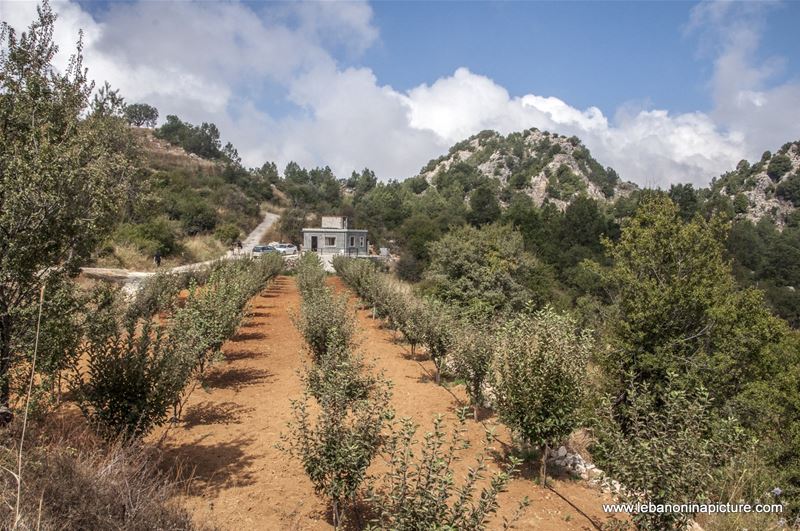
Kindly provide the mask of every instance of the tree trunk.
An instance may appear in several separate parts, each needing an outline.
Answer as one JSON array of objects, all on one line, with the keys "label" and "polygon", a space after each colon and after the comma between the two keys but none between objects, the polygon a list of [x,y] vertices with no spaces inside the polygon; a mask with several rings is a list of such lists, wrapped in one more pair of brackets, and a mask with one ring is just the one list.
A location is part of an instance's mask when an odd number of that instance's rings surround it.
[{"label": "tree trunk", "polygon": [[12,317],[7,314],[0,317],[0,407],[8,407],[10,399],[10,387],[9,376],[11,361],[11,349]]},{"label": "tree trunk", "polygon": [[473,412],[474,420],[476,423],[479,419],[479,406],[476,404],[474,404],[473,407]]},{"label": "tree trunk", "polygon": [[548,454],[549,448],[547,444],[543,445],[540,467],[540,482],[542,487],[547,487],[546,478],[546,471],[547,473],[546,466],[547,468],[546,462]]}]

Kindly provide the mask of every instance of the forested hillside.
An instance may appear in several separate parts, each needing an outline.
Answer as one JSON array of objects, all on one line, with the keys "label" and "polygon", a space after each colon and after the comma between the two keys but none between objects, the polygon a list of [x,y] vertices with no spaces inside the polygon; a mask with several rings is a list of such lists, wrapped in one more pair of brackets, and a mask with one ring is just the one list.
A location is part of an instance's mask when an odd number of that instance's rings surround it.
[{"label": "forested hillside", "polygon": [[138,269],[149,267],[155,252],[160,252],[168,262],[188,263],[219,257],[236,240],[244,237],[261,219],[261,206],[272,198],[272,184],[278,176],[270,164],[258,169],[247,169],[242,166],[235,149],[229,144],[221,148],[218,129],[212,124],[193,125],[180,121],[176,116],[169,116],[166,123],[156,130],[132,126],[134,146],[139,152],[137,173],[129,192],[129,201],[116,220],[116,229],[96,253],[97,264]]},{"label": "forested hillside", "polygon": [[520,192],[530,196],[538,207],[546,200],[563,209],[573,199],[582,195],[593,199],[610,201],[635,189],[634,184],[621,182],[613,168],[604,167],[592,157],[590,152],[577,137],[567,137],[533,128],[520,132],[512,133],[505,137],[494,131],[484,131],[453,146],[446,155],[430,161],[422,170],[419,176],[438,189],[445,190],[453,186],[476,189],[481,185],[492,187],[503,204],[507,204],[515,194]]}]

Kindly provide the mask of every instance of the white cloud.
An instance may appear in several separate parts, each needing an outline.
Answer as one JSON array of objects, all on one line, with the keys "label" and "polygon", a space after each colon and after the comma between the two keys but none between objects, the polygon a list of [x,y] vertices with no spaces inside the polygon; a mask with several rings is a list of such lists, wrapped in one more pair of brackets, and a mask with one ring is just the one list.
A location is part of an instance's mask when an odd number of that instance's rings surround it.
[{"label": "white cloud", "polygon": [[[250,166],[273,160],[281,166],[293,159],[304,165],[330,165],[339,176],[368,165],[384,179],[411,177],[428,160],[444,152],[452,144],[487,128],[506,133],[532,127],[580,137],[602,163],[616,168],[622,177],[643,184],[666,186],[676,181],[706,184],[711,177],[733,167],[740,158],[750,158],[800,135],[800,87],[796,82],[774,83],[783,65],[777,57],[759,63],[756,56],[766,7],[753,4],[701,4],[692,10],[686,32],[700,36],[706,52],[714,57],[714,73],[709,86],[715,104],[711,112],[675,114],[656,109],[620,109],[611,120],[595,107],[580,110],[556,97],[531,94],[513,98],[503,86],[466,68],[403,92],[381,84],[369,68],[343,67],[336,57],[356,58],[380,38],[369,5],[364,2],[271,4],[138,2],[113,4],[93,16],[74,3],[57,1],[52,6],[59,15],[55,37],[62,49],[58,62],[64,65],[81,27],[85,33],[85,61],[91,76],[119,88],[129,101],[146,101],[157,106],[163,115],[176,114],[191,122],[214,121]],[[35,14],[35,3],[0,3],[0,17],[19,29],[25,27]]]}]

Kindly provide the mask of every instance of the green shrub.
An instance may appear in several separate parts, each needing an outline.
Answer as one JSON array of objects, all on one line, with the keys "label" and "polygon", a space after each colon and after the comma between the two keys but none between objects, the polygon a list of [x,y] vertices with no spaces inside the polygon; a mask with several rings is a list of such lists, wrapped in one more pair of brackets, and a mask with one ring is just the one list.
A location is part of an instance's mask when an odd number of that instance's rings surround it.
[{"label": "green shrub", "polygon": [[578,413],[586,383],[586,368],[592,345],[591,335],[586,331],[577,334],[574,319],[547,308],[533,313],[526,313],[505,323],[498,334],[493,371],[494,376],[495,406],[501,420],[527,443],[541,451],[540,479],[543,486],[546,481],[546,459],[548,449],[564,441],[578,425]]},{"label": "green shrub", "polygon": [[786,173],[792,169],[791,160],[786,154],[777,154],[771,158],[767,168],[767,174],[773,182],[778,182]]},{"label": "green shrub", "polygon": [[335,296],[329,288],[324,288],[308,292],[303,296],[300,313],[293,318],[295,325],[301,333],[315,359],[320,359],[334,343],[349,348],[353,342],[355,331],[355,315],[349,308],[346,294]]},{"label": "green shrub", "polygon": [[[457,485],[452,464],[458,460],[458,454],[469,446],[464,436],[464,416],[462,411],[459,424],[450,436],[444,431],[442,417],[435,418],[432,432],[426,434],[422,442],[416,437],[417,427],[410,419],[402,419],[398,425],[393,425],[384,447],[385,459],[390,467],[368,498],[377,516],[373,523],[376,529],[391,529],[399,531],[446,529],[473,531],[486,529],[487,520],[499,507],[497,496],[503,491],[520,463],[512,458],[508,466],[490,477],[488,485],[478,490],[478,485],[484,480],[487,467],[482,456],[478,457],[476,464],[470,468],[462,484]],[[528,504],[527,497],[521,504],[520,509]],[[508,527],[513,522],[505,522]]]},{"label": "green shrub", "polygon": [[121,311],[113,301],[111,292],[100,295],[96,317],[88,327],[83,349],[86,360],[86,371],[76,367],[77,374],[73,383],[79,407],[98,431],[107,438],[136,438],[147,434],[155,427],[166,421],[169,408],[176,402],[190,375],[190,367],[180,353],[165,336],[165,330],[150,319],[129,321],[120,326]]},{"label": "green shrub", "polygon": [[296,262],[295,269],[297,286],[302,296],[304,297],[316,290],[324,289],[325,285],[326,274],[321,263],[320,259],[316,253],[303,253]]},{"label": "green shrub", "polygon": [[[595,431],[598,443],[591,449],[606,473],[621,484],[620,496],[625,503],[690,504],[709,499],[710,478],[740,450],[741,433],[732,421],[720,416],[713,410],[708,392],[701,388],[687,388],[686,382],[679,382],[673,373],[662,392],[646,385],[632,384],[627,391],[627,409],[623,418],[612,411],[612,398],[607,398]],[[693,514],[641,512],[630,515],[638,530],[684,530]]]},{"label": "green shrub", "polygon": [[428,355],[436,367],[435,380],[439,385],[447,354],[450,349],[454,333],[453,319],[444,304],[429,298],[421,308],[424,330],[422,337]]},{"label": "green shrub", "polygon": [[241,232],[237,226],[231,223],[227,223],[218,227],[215,233],[215,237],[227,246],[231,246],[240,238]]},{"label": "green shrub", "polygon": [[494,334],[489,323],[459,323],[458,329],[453,335],[451,351],[451,358],[455,375],[464,380],[469,398],[473,407],[474,417],[478,421],[478,409],[486,403],[485,388],[490,378],[495,343]]},{"label": "green shrub", "polygon": [[132,245],[136,247],[145,254],[152,255],[158,250],[164,255],[174,254],[179,248],[174,224],[164,217],[160,216],[143,223],[135,225],[127,224],[120,225],[114,235],[114,240]]}]

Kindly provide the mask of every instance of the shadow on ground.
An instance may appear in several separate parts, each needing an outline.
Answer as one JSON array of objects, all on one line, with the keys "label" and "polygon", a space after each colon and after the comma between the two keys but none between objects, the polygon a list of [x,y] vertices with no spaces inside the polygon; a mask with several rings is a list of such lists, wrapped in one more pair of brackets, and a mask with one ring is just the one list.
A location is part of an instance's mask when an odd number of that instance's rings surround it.
[{"label": "shadow on ground", "polygon": [[226,367],[219,368],[211,372],[204,378],[203,387],[207,388],[226,389],[233,389],[238,390],[244,387],[255,385],[264,382],[270,381],[274,375],[266,370],[249,367]]},{"label": "shadow on ground", "polygon": [[240,437],[231,441],[213,443],[205,441],[207,437],[203,436],[194,441],[164,448],[165,465],[171,467],[179,480],[189,485],[187,490],[190,495],[195,495],[253,484],[255,480],[252,473],[247,469],[261,456],[253,453],[251,446],[254,441],[252,437]]},{"label": "shadow on ground", "polygon": [[208,401],[189,406],[183,414],[184,429],[188,429],[198,425],[221,424],[238,424],[242,422],[242,417],[246,414],[254,411],[254,408],[246,407],[240,405],[234,402],[227,402],[217,403]]}]

